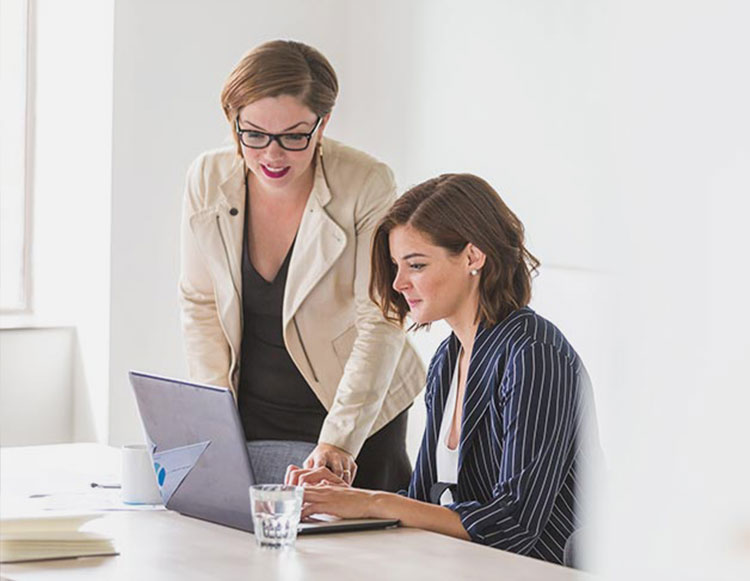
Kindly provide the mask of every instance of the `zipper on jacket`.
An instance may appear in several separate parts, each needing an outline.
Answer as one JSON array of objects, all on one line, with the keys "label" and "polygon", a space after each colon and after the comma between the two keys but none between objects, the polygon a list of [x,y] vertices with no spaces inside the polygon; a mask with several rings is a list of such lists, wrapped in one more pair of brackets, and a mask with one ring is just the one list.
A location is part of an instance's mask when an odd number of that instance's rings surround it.
[{"label": "zipper on jacket", "polygon": [[308,365],[312,373],[314,379],[317,383],[319,381],[307,352],[299,330],[297,322],[295,317],[292,318],[298,339],[302,348],[302,350]]}]

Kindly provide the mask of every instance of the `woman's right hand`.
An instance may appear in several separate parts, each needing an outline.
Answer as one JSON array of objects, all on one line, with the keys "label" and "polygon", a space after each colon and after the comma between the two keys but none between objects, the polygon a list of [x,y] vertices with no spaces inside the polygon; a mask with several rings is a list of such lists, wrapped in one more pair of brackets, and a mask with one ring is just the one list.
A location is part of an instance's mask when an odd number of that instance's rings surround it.
[{"label": "woman's right hand", "polygon": [[375,511],[377,510],[376,499],[390,493],[346,487],[334,486],[308,486],[304,492],[304,503],[301,515],[303,520],[314,515],[323,514],[343,518],[369,518],[376,517]]},{"label": "woman's right hand", "polygon": [[323,466],[315,468],[302,468],[295,465],[289,465],[286,472],[285,480],[285,484],[289,485],[306,486],[324,485],[348,487],[351,485],[335,474],[329,469]]}]

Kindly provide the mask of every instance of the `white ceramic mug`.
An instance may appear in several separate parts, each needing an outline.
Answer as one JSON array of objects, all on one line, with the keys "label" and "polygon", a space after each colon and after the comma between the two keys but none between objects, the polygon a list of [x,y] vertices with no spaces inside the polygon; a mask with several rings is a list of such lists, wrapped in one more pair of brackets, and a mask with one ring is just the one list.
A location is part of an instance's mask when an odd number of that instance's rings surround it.
[{"label": "white ceramic mug", "polygon": [[122,447],[121,454],[122,467],[121,496],[123,502],[129,504],[161,504],[162,502],[152,461],[148,449],[145,445],[127,445]]}]

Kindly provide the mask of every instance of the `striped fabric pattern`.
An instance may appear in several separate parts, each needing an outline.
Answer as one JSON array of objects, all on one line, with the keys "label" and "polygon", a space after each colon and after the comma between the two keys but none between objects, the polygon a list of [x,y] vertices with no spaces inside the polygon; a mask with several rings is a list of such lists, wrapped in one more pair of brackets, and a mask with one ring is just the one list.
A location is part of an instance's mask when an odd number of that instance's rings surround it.
[{"label": "striped fabric pattern", "polygon": [[[596,432],[590,383],[585,368],[575,351],[556,326],[524,306],[493,327],[479,326],[470,360],[464,399],[460,441],[458,482],[453,494],[455,502],[447,507],[459,513],[464,527],[475,542],[561,564],[566,540],[579,525],[577,519],[580,497],[581,466],[589,461],[591,438]],[[429,502],[429,490],[436,480],[435,448],[460,343],[453,333],[439,347],[429,366],[426,386],[427,425],[408,493],[413,498]]]}]

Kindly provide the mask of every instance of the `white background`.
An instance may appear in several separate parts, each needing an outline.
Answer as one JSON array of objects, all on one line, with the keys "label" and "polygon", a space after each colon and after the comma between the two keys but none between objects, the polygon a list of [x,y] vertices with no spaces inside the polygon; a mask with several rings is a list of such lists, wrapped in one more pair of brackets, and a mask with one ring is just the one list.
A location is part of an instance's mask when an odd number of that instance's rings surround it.
[{"label": "white background", "polygon": [[[37,241],[37,285],[47,284],[47,316],[78,329],[78,363],[73,378],[78,414],[71,433],[116,444],[141,439],[126,370],[138,368],[172,375],[185,375],[176,299],[178,230],[184,173],[191,160],[202,151],[224,143],[229,133],[218,104],[221,85],[236,61],[253,45],[274,38],[298,38],[319,48],[334,63],[343,89],[327,134],[378,156],[392,166],[402,189],[443,171],[472,171],[491,181],[526,225],[531,249],[543,262],[532,305],[562,328],[591,369],[610,478],[605,495],[596,555],[610,579],[746,579],[750,565],[748,194],[750,193],[750,10],[745,2],[70,1],[67,11],[52,7],[60,2],[40,1],[40,12],[57,10],[56,22],[84,23],[78,35],[99,48],[78,53],[57,83],[55,98],[39,111],[40,118],[64,120],[75,130],[46,155],[59,167],[39,177],[35,236]],[[426,359],[446,329],[412,337]],[[93,113],[97,104],[113,103],[111,139],[107,116]],[[85,62],[89,74],[73,73],[72,62]],[[421,429],[419,414],[413,414],[412,441]],[[114,57],[105,37],[114,22]],[[33,362],[16,359],[19,374]],[[73,51],[71,38],[56,51]]]}]

